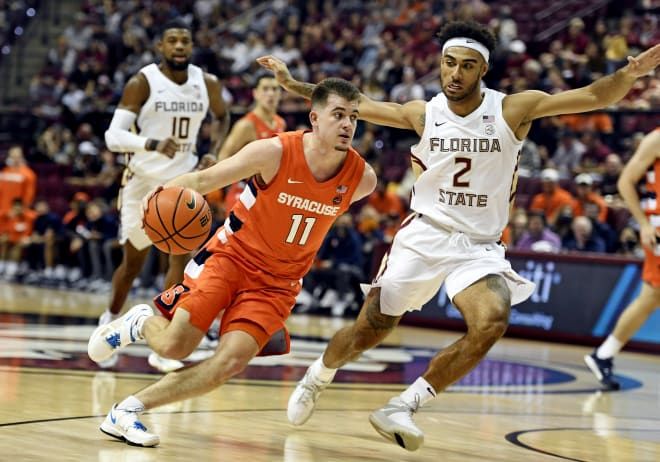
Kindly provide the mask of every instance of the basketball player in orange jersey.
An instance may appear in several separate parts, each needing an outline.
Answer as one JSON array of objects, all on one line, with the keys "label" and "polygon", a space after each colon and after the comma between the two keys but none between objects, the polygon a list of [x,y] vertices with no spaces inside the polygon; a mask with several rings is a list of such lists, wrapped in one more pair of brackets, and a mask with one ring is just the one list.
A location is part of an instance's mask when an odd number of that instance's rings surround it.
[{"label": "basketball player in orange jersey", "polygon": [[[209,111],[214,118],[212,125],[213,152],[217,153],[228,130],[229,117],[221,93],[221,85],[216,77],[191,64],[193,45],[191,29],[184,21],[174,19],[162,27],[162,37],[156,44],[162,56],[160,64],[147,65],[128,81],[105,136],[106,143],[112,151],[130,153],[119,198],[120,208],[120,242],[123,246],[123,259],[113,275],[109,308],[100,316],[99,325],[107,324],[119,316],[135,279],[141,271],[151,248],[151,242],[142,229],[141,210],[141,199],[156,186],[193,169],[199,160],[195,151],[197,136],[203,120]],[[183,280],[183,269],[190,255],[170,255],[165,288]],[[111,367],[117,357],[101,366]],[[138,134],[131,131],[134,126],[140,127]]]},{"label": "basketball player in orange jersey", "polygon": [[[98,327],[89,339],[88,354],[93,361],[105,360],[121,348],[143,337],[160,356],[177,359],[185,358],[193,351],[215,318],[223,310],[219,344],[213,356],[203,361],[168,374],[155,383],[114,405],[101,426],[102,432],[136,445],[153,446],[159,444],[159,436],[147,432],[138,415],[149,409],[209,392],[242,371],[267,343],[273,333],[282,330],[301,287],[301,279],[309,269],[331,225],[354,202],[371,193],[376,186],[376,176],[373,170],[351,146],[358,117],[359,90],[343,79],[327,79],[318,84],[311,96],[310,131],[285,132],[275,137],[250,143],[233,156],[207,169],[178,177],[164,185],[190,187],[203,194],[245,178],[250,178],[248,185],[224,224],[186,266],[184,281],[157,296],[154,301],[163,316],[154,316],[152,308],[145,304],[137,305],[120,318],[105,326]],[[280,353],[288,352],[289,338],[286,332],[286,347]]]},{"label": "basketball player in orange jersey", "polygon": [[[235,122],[220,150],[217,160],[222,160],[233,155],[248,143],[258,139],[264,139],[286,131],[286,121],[276,113],[281,97],[282,90],[276,79],[271,75],[262,75],[256,80],[252,93],[255,104],[255,108]],[[225,197],[225,205],[227,210],[231,209],[245,187],[246,182],[242,180],[230,186]]]},{"label": "basketball player in orange jersey", "polygon": [[[333,378],[338,368],[380,343],[394,329],[405,312],[419,309],[433,297],[443,283],[450,299],[463,316],[467,326],[466,334],[433,357],[424,373],[399,396],[393,397],[388,404],[370,415],[370,422],[382,436],[412,452],[423,445],[424,436],[413,420],[413,414],[443,390],[464,376],[478,364],[507,329],[511,305],[525,300],[534,290],[534,284],[514,272],[499,241],[508,220],[510,205],[516,192],[517,164],[521,147],[534,119],[567,113],[586,112],[607,107],[625,96],[637,79],[655,69],[660,62],[660,44],[629,60],[627,65],[585,87],[550,95],[539,91],[526,91],[511,95],[480,87],[497,40],[491,30],[478,23],[455,21],[446,23],[439,34],[442,45],[440,72],[443,91],[428,101],[416,100],[401,104],[374,101],[363,95],[360,101],[360,118],[373,123],[416,131],[421,140],[411,148],[412,162],[417,174],[411,201],[412,215],[404,222],[394,238],[388,256],[374,282],[356,321],[333,336],[323,355],[314,362],[290,397],[287,414],[291,424],[302,425],[312,415],[318,396]],[[269,56],[257,60],[271,71],[285,89],[306,98],[314,91],[314,84],[295,82],[282,60]]]},{"label": "basketball player in orange jersey", "polygon": [[[584,357],[585,362],[605,389],[616,390],[620,389],[620,384],[613,376],[613,359],[640,328],[654,311],[660,307],[660,253],[659,249],[660,217],[660,204],[657,199],[660,195],[660,126],[644,137],[633,156],[624,168],[617,183],[619,192],[640,227],[640,242],[646,252],[642,273],[642,285],[640,293],[622,312],[612,332],[600,346],[591,354]],[[636,186],[645,175],[646,177],[646,189],[651,195],[641,201]]]}]

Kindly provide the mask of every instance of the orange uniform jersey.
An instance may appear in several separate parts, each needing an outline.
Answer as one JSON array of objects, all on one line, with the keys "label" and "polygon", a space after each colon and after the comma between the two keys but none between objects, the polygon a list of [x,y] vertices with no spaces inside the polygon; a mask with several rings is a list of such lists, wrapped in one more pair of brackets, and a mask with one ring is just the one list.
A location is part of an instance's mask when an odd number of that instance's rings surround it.
[{"label": "orange uniform jersey", "polygon": [[253,111],[250,111],[243,117],[250,120],[254,125],[257,139],[262,139],[269,138],[285,131],[286,124],[283,118],[275,113],[273,120],[275,126],[270,126]]},{"label": "orange uniform jersey", "polygon": [[268,185],[259,185],[255,178],[249,180],[248,185],[231,211],[225,225],[207,245],[207,250],[213,252],[223,247],[223,241],[234,240],[237,245],[233,246],[239,254],[271,274],[290,279],[301,278],[309,270],[314,258],[334,220],[348,209],[353,195],[363,176],[365,162],[355,150],[349,148],[346,160],[341,170],[332,178],[324,182],[317,182],[309,169],[303,150],[303,130],[279,134],[283,149],[281,164],[277,174]]}]

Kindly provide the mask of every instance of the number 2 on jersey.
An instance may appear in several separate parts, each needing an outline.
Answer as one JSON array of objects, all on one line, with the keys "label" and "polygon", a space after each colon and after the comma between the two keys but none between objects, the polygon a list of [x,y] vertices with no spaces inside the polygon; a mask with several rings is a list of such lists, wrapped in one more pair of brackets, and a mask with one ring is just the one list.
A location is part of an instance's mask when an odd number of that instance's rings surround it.
[{"label": "number 2 on jersey", "polygon": [[305,225],[297,244],[301,245],[305,245],[308,239],[312,229],[316,221],[315,217],[305,217],[301,214],[295,214],[291,216],[292,224],[286,239],[285,240],[286,243],[290,244],[294,243],[298,234],[299,229],[304,219]]}]

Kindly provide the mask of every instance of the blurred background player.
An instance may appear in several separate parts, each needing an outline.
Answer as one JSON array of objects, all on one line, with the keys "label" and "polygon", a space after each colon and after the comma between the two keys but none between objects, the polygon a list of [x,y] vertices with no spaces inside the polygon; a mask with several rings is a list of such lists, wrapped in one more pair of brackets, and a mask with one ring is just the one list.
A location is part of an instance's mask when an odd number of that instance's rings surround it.
[{"label": "blurred background player", "polygon": [[[658,231],[660,227],[660,208],[655,199],[660,192],[658,181],[660,177],[660,126],[645,136],[633,156],[623,169],[618,181],[619,192],[640,227],[640,240],[645,252],[645,258],[642,273],[642,285],[640,293],[623,311],[610,335],[593,353],[584,357],[584,361],[605,389],[618,390],[620,385],[613,375],[613,359],[660,305],[660,253],[658,249]],[[652,198],[641,202],[636,187],[638,183],[646,175],[647,191],[652,194]]]},{"label": "blurred background player", "polygon": [[[213,152],[217,152],[228,129],[228,113],[221,95],[222,88],[217,78],[190,63],[193,50],[191,27],[179,19],[166,23],[162,28],[162,35],[156,45],[163,58],[159,64],[153,63],[144,67],[128,81],[104,138],[111,151],[130,153],[119,198],[121,219],[120,242],[123,246],[123,259],[113,276],[109,308],[100,316],[99,325],[104,325],[116,318],[121,311],[135,279],[141,271],[150,250],[151,242],[142,229],[141,200],[153,188],[179,175],[194,170],[199,158],[194,151],[199,130],[209,111],[214,118],[212,125]],[[164,285],[169,287],[183,279],[183,269],[190,255],[169,255],[169,266]],[[130,130],[135,124],[139,127],[139,134]]]},{"label": "blurred background player", "polygon": [[[222,146],[218,155],[218,161],[232,156],[247,144],[255,140],[269,138],[286,130],[286,121],[276,113],[283,92],[276,79],[271,75],[261,75],[256,81],[252,93],[255,105],[253,109],[235,122]],[[230,210],[245,187],[245,181],[240,181],[229,188],[225,197],[225,210]]]}]

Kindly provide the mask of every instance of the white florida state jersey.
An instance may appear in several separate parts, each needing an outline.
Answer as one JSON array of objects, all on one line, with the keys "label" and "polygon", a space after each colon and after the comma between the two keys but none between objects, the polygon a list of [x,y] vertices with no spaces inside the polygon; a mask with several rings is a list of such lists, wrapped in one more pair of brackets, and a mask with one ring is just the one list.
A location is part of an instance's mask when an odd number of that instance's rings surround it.
[{"label": "white florida state jersey", "polygon": [[464,117],[458,116],[449,109],[445,95],[440,93],[426,103],[425,128],[419,143],[411,147],[412,161],[420,166],[423,171],[414,184],[411,202],[411,208],[450,230],[461,231],[476,240],[490,241],[499,239],[507,223],[517,175],[517,165],[522,141],[517,140],[502,116],[502,100],[507,95],[493,90],[485,89],[482,104],[470,114]]},{"label": "white florida state jersey", "polygon": [[188,80],[180,85],[167,78],[160,70],[156,64],[150,64],[140,70],[149,82],[150,96],[142,107],[136,121],[139,135],[160,140],[170,137],[177,139],[179,148],[172,160],[157,152],[136,153],[132,155],[129,164],[129,169],[136,174],[158,178],[165,181],[192,170],[199,160],[195,152],[197,137],[201,124],[209,110],[209,100],[202,69],[193,65],[188,65]]}]

